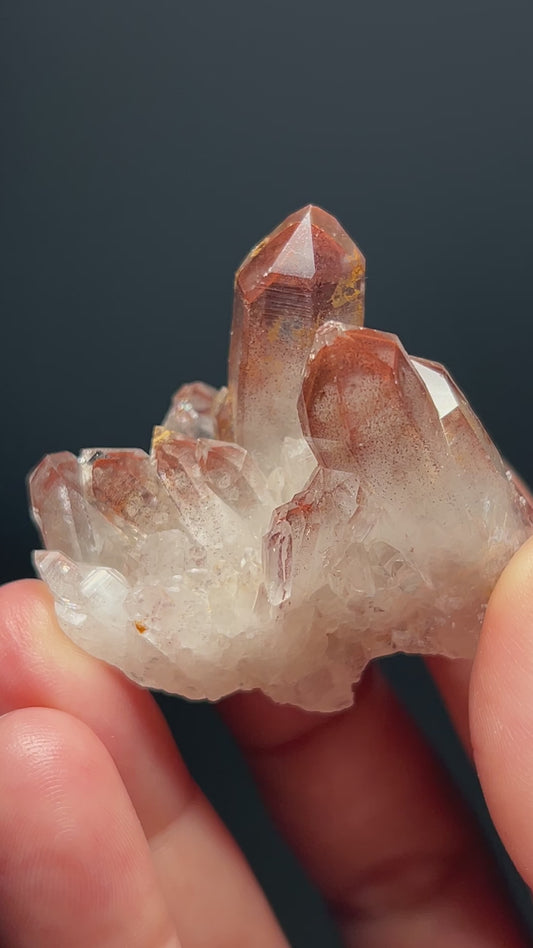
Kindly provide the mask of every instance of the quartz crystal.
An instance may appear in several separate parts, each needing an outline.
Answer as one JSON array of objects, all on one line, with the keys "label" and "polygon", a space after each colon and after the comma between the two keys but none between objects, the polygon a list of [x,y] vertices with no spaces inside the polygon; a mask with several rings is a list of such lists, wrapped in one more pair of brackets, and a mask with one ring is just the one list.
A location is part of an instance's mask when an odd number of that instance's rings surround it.
[{"label": "quartz crystal", "polygon": [[472,657],[489,594],[510,556],[532,532],[532,506],[450,376],[440,364],[408,356],[396,336],[363,327],[364,257],[335,219],[316,207],[307,207],[290,217],[251,252],[237,272],[227,388],[219,391],[197,381],[179,389],[161,426],[155,427],[149,455],[140,450],[94,449],[46,456],[29,477],[32,511],[46,550],[35,552],[36,569],[52,591],[60,624],[68,636],[93,655],[115,665],[140,684],[193,698],[217,699],[235,690],[259,688],[276,700],[323,712],[350,705],[353,686],[369,659],[398,651]]}]

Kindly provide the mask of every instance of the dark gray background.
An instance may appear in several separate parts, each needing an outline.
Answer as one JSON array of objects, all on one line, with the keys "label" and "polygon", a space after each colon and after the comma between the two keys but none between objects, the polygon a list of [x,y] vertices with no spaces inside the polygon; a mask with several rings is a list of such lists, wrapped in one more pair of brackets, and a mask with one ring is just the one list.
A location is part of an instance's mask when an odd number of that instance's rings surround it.
[{"label": "dark gray background", "polygon": [[[404,0],[345,0],[256,3],[237,0],[185,3],[168,0],[13,0],[0,3],[2,88],[2,298],[1,577],[7,580],[28,574],[35,537],[26,514],[24,474],[45,452],[89,446],[147,446],[152,424],[163,416],[172,390],[183,381],[198,378],[224,383],[233,271],[248,248],[293,209],[312,200],[334,213],[359,243],[368,260],[368,324],[397,332],[411,352],[447,363],[509,460],[533,483],[533,456],[528,409],[533,399],[531,254],[533,246],[532,6],[530,0]],[[321,913],[259,812],[244,770],[210,709],[163,701],[194,770],[242,842],[296,947],[334,944]],[[475,793],[416,665],[401,662],[394,673],[462,782]]]}]

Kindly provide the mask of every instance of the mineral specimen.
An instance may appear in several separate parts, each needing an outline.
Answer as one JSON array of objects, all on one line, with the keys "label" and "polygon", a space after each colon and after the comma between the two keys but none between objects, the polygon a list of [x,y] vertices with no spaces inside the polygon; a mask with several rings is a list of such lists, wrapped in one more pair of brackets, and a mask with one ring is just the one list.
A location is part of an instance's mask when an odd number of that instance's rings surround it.
[{"label": "mineral specimen", "polygon": [[462,395],[441,365],[408,356],[395,336],[363,327],[364,257],[335,220],[317,208],[308,207],[290,217],[253,250],[237,272],[227,388],[219,392],[199,382],[180,388],[162,425],[154,430],[151,451],[95,449],[47,456],[30,475],[32,510],[47,550],[35,553],[36,568],[51,589],[61,627],[82,648],[118,667],[140,684],[195,698],[216,699],[234,690],[260,688],[274,699],[310,709],[333,710],[351,704],[353,685],[370,659],[396,651],[472,656],[490,591],[510,556],[532,531],[532,508]]}]

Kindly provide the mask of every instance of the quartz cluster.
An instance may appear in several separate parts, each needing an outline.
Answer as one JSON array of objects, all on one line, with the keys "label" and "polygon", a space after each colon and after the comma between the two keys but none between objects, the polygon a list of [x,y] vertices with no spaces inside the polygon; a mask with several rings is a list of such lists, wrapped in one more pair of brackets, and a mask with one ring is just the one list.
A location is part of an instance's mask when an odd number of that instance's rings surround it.
[{"label": "quartz cluster", "polygon": [[58,619],[67,635],[89,652],[117,666],[140,684],[193,698],[217,699],[235,690],[259,688],[276,700],[315,710],[334,710],[352,703],[352,686],[370,659],[397,651],[472,656],[490,591],[509,558],[532,531],[532,508],[456,385],[441,365],[408,356],[396,336],[363,327],[365,262],[362,254],[333,217],[312,205],[291,216],[249,254],[236,275],[228,386],[219,391],[197,381],[179,389],[161,426],[155,428],[150,451],[94,449],[46,456],[29,477],[32,511],[46,549],[35,553],[35,566],[54,596]]}]

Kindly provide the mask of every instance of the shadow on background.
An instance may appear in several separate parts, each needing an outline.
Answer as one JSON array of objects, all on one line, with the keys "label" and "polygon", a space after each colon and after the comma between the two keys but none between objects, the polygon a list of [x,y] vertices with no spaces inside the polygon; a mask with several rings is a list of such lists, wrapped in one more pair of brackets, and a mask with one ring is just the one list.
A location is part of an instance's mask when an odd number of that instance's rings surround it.
[{"label": "shadow on background", "polygon": [[[73,4],[70,0],[21,0],[3,5],[1,51],[4,76],[2,168],[2,511],[1,576],[7,581],[28,574],[35,537],[26,513],[24,474],[45,452],[96,446],[148,446],[151,426],[163,417],[172,391],[183,381],[202,378],[216,385],[224,383],[233,272],[248,248],[291,211],[312,200],[337,215],[362,248],[368,260],[368,324],[398,333],[409,351],[446,363],[506,455],[527,480],[533,483],[533,448],[525,418],[531,401],[533,199],[530,44],[533,10],[528,2],[393,0],[252,4],[238,0],[192,4],[107,0]],[[221,727],[211,709],[161,699],[192,768],[238,835],[297,947],[333,944],[321,911],[262,816],[239,757],[218,734]],[[432,723],[432,737],[461,781],[470,786],[464,763],[416,663],[405,662],[393,672],[419,718]]]}]

